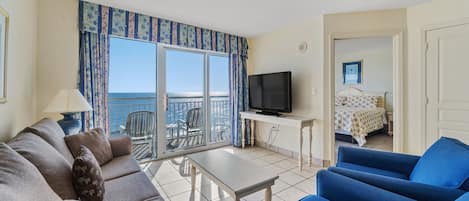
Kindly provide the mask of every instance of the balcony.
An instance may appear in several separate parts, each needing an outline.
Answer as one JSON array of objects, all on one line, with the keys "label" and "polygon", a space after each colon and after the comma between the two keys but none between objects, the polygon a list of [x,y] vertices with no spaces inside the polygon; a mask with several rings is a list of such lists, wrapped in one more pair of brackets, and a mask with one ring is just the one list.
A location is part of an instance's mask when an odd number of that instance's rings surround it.
[{"label": "balcony", "polygon": [[211,96],[209,102],[210,108],[208,116],[210,121],[210,132],[206,132],[204,118],[199,119],[198,127],[196,128],[189,126],[195,124],[193,118],[186,118],[191,109],[200,108],[195,110],[202,111],[198,115],[203,117],[204,99],[201,95],[197,95],[177,94],[169,95],[165,117],[165,122],[166,131],[165,136],[166,142],[162,143],[157,143],[156,130],[156,121],[147,120],[154,123],[139,123],[139,130],[142,127],[148,127],[152,134],[145,137],[137,137],[124,131],[130,113],[141,111],[148,111],[146,116],[140,118],[156,118],[156,99],[155,94],[147,93],[110,93],[108,102],[109,110],[109,122],[111,135],[124,134],[131,136],[133,139],[133,153],[138,160],[155,157],[156,145],[165,146],[166,151],[175,151],[203,145],[228,141],[231,139],[230,130],[231,130],[229,98],[226,94]]}]

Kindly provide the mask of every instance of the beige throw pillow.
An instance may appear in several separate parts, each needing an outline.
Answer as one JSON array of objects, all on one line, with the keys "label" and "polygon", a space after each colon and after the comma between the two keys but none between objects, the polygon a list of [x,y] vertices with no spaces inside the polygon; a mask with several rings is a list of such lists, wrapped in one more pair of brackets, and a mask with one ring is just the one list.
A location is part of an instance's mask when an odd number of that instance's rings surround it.
[{"label": "beige throw pillow", "polygon": [[107,137],[104,132],[102,128],[96,128],[86,132],[82,133],[73,135],[66,136],[65,141],[70,149],[70,150],[75,158],[79,156],[80,152],[80,146],[83,145],[87,147],[93,154],[96,159],[100,165],[104,164],[111,160],[112,160],[113,156],[111,146]]}]

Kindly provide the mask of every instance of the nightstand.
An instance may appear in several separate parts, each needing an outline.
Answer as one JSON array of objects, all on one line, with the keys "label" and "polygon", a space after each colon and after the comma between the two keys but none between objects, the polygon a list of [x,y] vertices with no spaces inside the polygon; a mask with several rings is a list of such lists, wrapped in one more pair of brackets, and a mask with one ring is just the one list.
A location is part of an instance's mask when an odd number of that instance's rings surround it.
[{"label": "nightstand", "polygon": [[393,134],[393,112],[386,112],[387,118],[388,134],[388,135],[392,136]]}]

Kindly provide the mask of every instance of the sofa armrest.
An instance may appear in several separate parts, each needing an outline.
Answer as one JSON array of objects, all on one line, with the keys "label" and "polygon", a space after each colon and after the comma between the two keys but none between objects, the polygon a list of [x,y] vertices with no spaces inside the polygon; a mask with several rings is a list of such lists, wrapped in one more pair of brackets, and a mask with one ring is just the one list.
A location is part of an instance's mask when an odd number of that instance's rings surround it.
[{"label": "sofa armrest", "polygon": [[358,165],[380,169],[395,172],[409,176],[420,158],[419,156],[403,154],[388,152],[378,151],[367,149],[356,148],[350,147],[339,147],[338,154],[338,162],[344,162]]},{"label": "sofa armrest", "polygon": [[394,201],[414,201],[414,200],[398,194],[390,192],[368,184],[335,173],[326,170],[322,170],[317,173],[317,195],[332,201],[354,200],[367,201],[375,201],[379,200]]},{"label": "sofa armrest", "polygon": [[454,189],[448,188],[429,185],[410,181],[406,180],[383,176],[357,171],[334,167],[330,167],[328,170],[335,173],[375,186],[379,188],[399,194],[416,200],[435,201],[453,201],[465,193],[465,191],[458,189]]},{"label": "sofa armrest", "polygon": [[114,136],[109,139],[109,143],[110,142],[113,155],[113,157],[117,157],[131,154],[132,150],[132,142],[130,137],[129,136],[121,135],[117,135],[119,136]]}]

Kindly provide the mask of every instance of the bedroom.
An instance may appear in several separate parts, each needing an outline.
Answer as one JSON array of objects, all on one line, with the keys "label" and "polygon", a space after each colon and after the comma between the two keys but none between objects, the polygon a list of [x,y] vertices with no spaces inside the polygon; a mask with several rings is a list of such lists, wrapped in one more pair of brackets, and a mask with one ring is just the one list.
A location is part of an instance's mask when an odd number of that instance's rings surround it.
[{"label": "bedroom", "polygon": [[371,37],[367,38],[345,39],[335,41],[335,112],[334,118],[335,130],[335,146],[358,146],[362,147],[389,151],[393,150],[393,97],[393,42],[392,37]]}]

